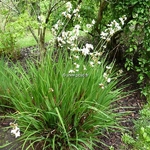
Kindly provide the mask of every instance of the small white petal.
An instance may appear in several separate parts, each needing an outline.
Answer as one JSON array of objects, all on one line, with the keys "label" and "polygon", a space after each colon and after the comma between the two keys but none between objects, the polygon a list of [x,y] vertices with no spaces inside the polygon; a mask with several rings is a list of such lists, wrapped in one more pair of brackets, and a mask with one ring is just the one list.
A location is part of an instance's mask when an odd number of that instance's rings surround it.
[{"label": "small white petal", "polygon": [[98,85],[103,89],[104,89],[104,85],[105,84],[101,83]]},{"label": "small white petal", "polygon": [[94,48],[92,44],[88,44],[87,42],[86,47],[88,49],[92,49],[93,51],[93,47]]},{"label": "small white petal", "polygon": [[92,22],[93,26],[95,24],[95,20],[93,18]]},{"label": "small white petal", "polygon": [[93,26],[90,24],[86,24],[86,26],[87,28],[91,28]]},{"label": "small white petal", "polygon": [[89,54],[90,50],[89,52],[89,49],[84,47],[85,48],[81,49],[83,55],[85,55],[85,56]]},{"label": "small white petal", "polygon": [[110,66],[106,66],[106,70],[107,68],[108,70],[112,68]]},{"label": "small white petal", "polygon": [[110,82],[112,80],[109,78],[108,77],[107,82]]},{"label": "small white petal", "polygon": [[75,71],[74,70],[70,70],[69,73],[75,73]]},{"label": "small white petal", "polygon": [[79,68],[81,66],[77,64],[76,67],[77,68]]}]

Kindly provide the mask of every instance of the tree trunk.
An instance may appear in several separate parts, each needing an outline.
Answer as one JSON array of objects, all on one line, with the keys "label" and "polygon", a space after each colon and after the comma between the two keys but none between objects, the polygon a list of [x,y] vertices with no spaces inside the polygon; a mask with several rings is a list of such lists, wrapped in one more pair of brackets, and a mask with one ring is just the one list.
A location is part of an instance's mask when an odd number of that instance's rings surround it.
[{"label": "tree trunk", "polygon": [[39,31],[39,46],[40,56],[40,60],[44,60],[43,59],[46,53],[45,40],[45,30],[42,28],[40,28]]},{"label": "tree trunk", "polygon": [[98,14],[95,26],[95,30],[99,33],[101,32],[99,28],[99,24],[101,23],[103,17],[103,13],[105,9],[108,4],[108,2],[104,0],[101,0],[100,3],[99,7]]}]

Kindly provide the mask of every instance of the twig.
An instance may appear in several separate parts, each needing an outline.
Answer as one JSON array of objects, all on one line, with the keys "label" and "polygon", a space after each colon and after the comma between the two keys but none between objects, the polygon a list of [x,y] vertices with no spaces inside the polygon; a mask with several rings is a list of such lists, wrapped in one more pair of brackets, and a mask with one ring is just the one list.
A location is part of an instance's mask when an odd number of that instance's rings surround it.
[{"label": "twig", "polygon": [[8,4],[3,1],[1,1],[2,3],[10,9],[16,12],[17,14],[18,12],[18,11],[12,7],[8,5]]},{"label": "twig", "polygon": [[37,43],[39,42],[37,37],[31,27],[32,26],[28,26],[28,28],[33,36]]}]

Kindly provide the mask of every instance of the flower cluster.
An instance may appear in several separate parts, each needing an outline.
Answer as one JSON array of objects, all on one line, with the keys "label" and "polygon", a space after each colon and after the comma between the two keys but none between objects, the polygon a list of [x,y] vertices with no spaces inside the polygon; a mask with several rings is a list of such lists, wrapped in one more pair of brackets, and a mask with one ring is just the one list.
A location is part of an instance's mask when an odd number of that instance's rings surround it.
[{"label": "flower cluster", "polygon": [[71,31],[62,31],[60,36],[57,37],[58,45],[60,47],[62,47],[67,46],[68,48],[69,49],[75,51],[73,50],[78,50],[78,48],[76,44],[75,44],[77,39],[79,35],[79,33],[80,25],[75,25],[74,29]]},{"label": "flower cluster", "polygon": [[86,26],[84,28],[84,32],[87,33],[91,30],[95,23],[95,22],[94,18],[91,23],[92,24],[86,24]]},{"label": "flower cluster", "polygon": [[64,24],[62,21],[58,20],[56,24],[54,24],[51,30],[53,35],[56,36],[57,36],[58,31]]},{"label": "flower cluster", "polygon": [[81,50],[81,51],[84,56],[89,55],[91,49],[92,51],[93,49],[94,48],[92,44],[88,44],[88,42]]},{"label": "flower cluster", "polygon": [[124,16],[118,19],[122,22],[121,23],[121,25],[117,22],[114,20],[109,24],[106,26],[108,26],[107,30],[106,28],[104,32],[101,32],[101,38],[107,41],[108,43],[110,40],[111,36],[115,35],[113,34],[115,33],[120,30],[121,30],[121,26],[122,24],[123,26],[124,25],[124,21],[127,19],[126,16]]},{"label": "flower cluster", "polygon": [[103,75],[104,79],[105,78],[108,83],[111,81],[111,78],[109,78],[109,74],[106,73],[106,71]]},{"label": "flower cluster", "polygon": [[78,7],[76,9],[72,10],[72,6],[71,2],[67,2],[66,5],[66,11],[62,12],[62,14],[65,18],[72,19],[70,18],[74,15],[76,18],[80,18],[79,12],[80,8],[80,5],[78,5]]},{"label": "flower cluster", "polygon": [[[82,71],[80,70],[85,71],[87,70],[87,66],[83,65],[80,64],[80,58],[83,57],[87,57],[88,55],[88,66],[93,67],[97,66],[95,65],[100,65],[101,63],[100,59],[103,54],[103,52],[101,49],[101,47],[99,51],[94,51],[94,46],[92,45],[93,44],[87,43],[79,47],[78,39],[80,34],[81,27],[80,24],[76,24],[73,29],[69,31],[65,31],[64,27],[62,31],[57,37],[57,34],[55,34],[56,36],[57,46],[62,49],[66,49],[70,51],[70,55],[69,60],[70,58],[73,62],[73,66],[68,71],[69,74],[74,74],[77,72]],[[119,30],[121,30],[121,26],[114,20],[108,25],[108,29],[101,33],[102,39],[104,39],[107,41],[109,41],[111,36],[116,32]],[[66,5],[66,11],[62,13],[66,18],[70,18],[71,17],[71,13],[74,15],[78,13],[79,13],[79,9],[80,7],[77,8],[72,11],[72,6],[70,2],[67,2]],[[103,89],[105,88],[105,84],[108,83],[110,83],[112,79],[110,78],[111,68],[110,66],[106,66],[106,70],[103,76],[105,80],[105,82],[104,83],[100,83],[99,86]],[[94,25],[95,24],[95,20],[92,20],[91,24],[88,24],[84,27],[83,28],[85,33],[90,31]],[[59,27],[62,27],[63,25],[64,24],[60,21],[58,21],[56,25],[53,26],[53,30],[56,32],[60,31],[59,30]],[[121,18],[119,18],[119,21],[120,19],[122,26],[126,18],[125,16]],[[102,45],[103,49],[106,45],[102,43]]]},{"label": "flower cluster", "polygon": [[10,125],[12,128],[11,133],[15,135],[15,138],[20,137],[20,129],[18,128],[18,124],[12,123],[11,121]]},{"label": "flower cluster", "polygon": [[[110,83],[111,82],[111,78],[108,76],[110,76],[112,67],[110,66],[106,66],[106,70],[103,75],[104,78],[107,83]],[[99,86],[102,90],[103,89],[105,88],[105,81],[104,83],[100,83]]]}]

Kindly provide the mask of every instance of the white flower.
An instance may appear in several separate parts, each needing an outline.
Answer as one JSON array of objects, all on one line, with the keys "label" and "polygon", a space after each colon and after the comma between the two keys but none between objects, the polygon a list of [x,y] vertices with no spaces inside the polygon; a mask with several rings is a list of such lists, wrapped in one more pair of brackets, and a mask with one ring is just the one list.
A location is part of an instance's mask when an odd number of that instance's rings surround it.
[{"label": "white flower", "polygon": [[71,50],[71,51],[78,52],[81,50],[77,47],[73,47]]},{"label": "white flower", "polygon": [[69,70],[69,73],[75,73],[75,71],[73,70]]},{"label": "white flower", "polygon": [[114,22],[114,26],[115,24],[116,31],[121,30],[121,28],[119,24],[119,22],[118,24],[115,20]]},{"label": "white flower", "polygon": [[94,48],[92,44],[88,44],[87,42],[86,47],[88,49],[92,49],[93,51],[93,47]]},{"label": "white flower", "polygon": [[107,80],[108,84],[111,80],[109,77]]},{"label": "white flower", "polygon": [[105,49],[106,49],[106,45],[101,46]]},{"label": "white flower", "polygon": [[94,62],[91,61],[89,62],[92,67],[94,67]]},{"label": "white flower", "polygon": [[66,12],[62,12],[62,15],[66,17]]},{"label": "white flower", "polygon": [[67,13],[69,14],[66,14],[66,18],[70,18],[69,19],[71,18],[71,14]]},{"label": "white flower", "polygon": [[76,66],[76,68],[79,68],[81,66],[78,64],[74,63]]},{"label": "white flower", "polygon": [[123,18],[119,18],[119,20],[120,20],[122,25],[124,25],[124,19]]},{"label": "white flower", "polygon": [[[124,15],[121,17],[125,20],[127,20],[127,19],[126,15]],[[137,14],[136,14],[137,16],[139,15]]]},{"label": "white flower", "polygon": [[84,64],[83,69],[83,70],[87,70],[87,69]]},{"label": "white flower", "polygon": [[106,38],[108,35],[109,34],[102,31],[101,34],[100,34],[102,39],[106,39]]},{"label": "white flower", "polygon": [[75,15],[78,11],[79,13],[79,8],[75,9],[74,8],[73,12]]},{"label": "white flower", "polygon": [[104,85],[105,84],[101,83],[98,85],[103,89],[104,89]]},{"label": "white flower", "polygon": [[76,40],[79,35],[79,33],[80,25],[75,25],[74,30],[73,31],[76,36]]},{"label": "white flower", "polygon": [[86,24],[86,26],[87,28],[91,28],[93,26],[90,24]]},{"label": "white flower", "polygon": [[98,60],[97,64],[101,64],[100,60],[99,62]]},{"label": "white flower", "polygon": [[20,129],[19,129],[17,124],[11,123],[10,122],[10,126],[12,126],[13,130],[12,128],[11,133],[15,135],[15,139],[16,138],[20,136]]},{"label": "white flower", "polygon": [[51,30],[53,35],[56,35],[57,33],[55,29],[53,27]]},{"label": "white flower", "polygon": [[70,12],[72,8],[72,6],[71,2],[67,2],[66,5],[67,11]]},{"label": "white flower", "polygon": [[80,14],[75,14],[74,16],[78,18],[80,18]]},{"label": "white flower", "polygon": [[95,20],[93,18],[92,22],[93,26],[95,24]]},{"label": "white flower", "polygon": [[62,34],[62,38],[66,39],[68,36],[68,32],[63,31]]},{"label": "white flower", "polygon": [[100,56],[104,53],[100,52],[96,52],[98,51],[94,52],[94,55],[96,56]]},{"label": "white flower", "polygon": [[57,31],[58,29],[58,24],[55,24],[54,27]]},{"label": "white flower", "polygon": [[85,48],[81,49],[83,55],[85,55],[85,56],[89,54],[90,50],[89,49],[84,47]]},{"label": "white flower", "polygon": [[110,38],[107,38],[106,41],[109,42],[110,40]]},{"label": "white flower", "polygon": [[39,21],[41,22],[45,22],[45,16],[41,15],[39,16],[38,17]]},{"label": "white flower", "polygon": [[77,55],[73,55],[74,58],[79,59],[79,56]]},{"label": "white flower", "polygon": [[123,72],[122,68],[121,70],[120,68],[119,73],[122,74]]},{"label": "white flower", "polygon": [[13,129],[12,128],[11,133],[15,135],[15,139],[16,138],[20,136],[20,129],[17,127]]},{"label": "white flower", "polygon": [[107,68],[108,70],[112,68],[110,66],[106,66],[106,70]]},{"label": "white flower", "polygon": [[115,32],[111,27],[110,32],[111,37]]},{"label": "white flower", "polygon": [[93,57],[94,55],[94,53],[90,52],[89,55]]},{"label": "white flower", "polygon": [[61,37],[57,37],[57,41],[60,42],[62,42],[62,38]]},{"label": "white flower", "polygon": [[49,88],[49,92],[53,92],[55,91],[51,88]]},{"label": "white flower", "polygon": [[103,77],[107,79],[108,78],[108,74],[106,72],[105,74],[104,72]]},{"label": "white flower", "polygon": [[79,25],[75,25],[75,27],[73,27],[77,30],[79,30],[81,26]]}]

